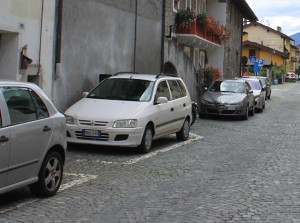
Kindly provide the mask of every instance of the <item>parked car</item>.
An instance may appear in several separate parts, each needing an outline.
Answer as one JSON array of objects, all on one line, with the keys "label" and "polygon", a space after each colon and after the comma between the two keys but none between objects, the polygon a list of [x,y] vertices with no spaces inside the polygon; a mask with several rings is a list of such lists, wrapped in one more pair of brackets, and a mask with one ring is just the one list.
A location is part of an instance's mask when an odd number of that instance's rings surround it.
[{"label": "parked car", "polygon": [[262,82],[263,88],[263,90],[264,88],[266,92],[265,93],[265,98],[266,100],[271,98],[271,84],[270,80],[266,77],[260,76],[255,77],[257,78]]},{"label": "parked car", "polygon": [[163,136],[176,132],[177,140],[187,140],[189,136],[190,124],[192,121],[192,104],[188,90],[181,78],[168,76],[144,74],[122,73],[117,73],[101,82],[85,97],[69,108],[65,113],[67,120],[67,142],[72,143],[91,144],[107,146],[137,147],[143,153],[149,152],[152,146],[152,141]]},{"label": "parked car", "polygon": [[254,116],[255,112],[255,107],[253,91],[250,86],[245,80],[239,79],[218,79],[213,82],[207,90],[202,96],[200,102],[200,106],[199,115],[201,119],[207,115],[235,116],[238,116],[247,121],[249,114]]},{"label": "parked car", "polygon": [[255,78],[251,77],[242,77],[242,79],[246,80],[250,85],[254,95],[255,101],[255,110],[260,111],[258,112],[263,112],[264,108],[265,110],[265,105],[266,91],[264,87],[263,89],[263,85],[260,79]]},{"label": "parked car", "polygon": [[287,72],[286,75],[286,81],[289,82],[296,82],[296,80],[295,73],[291,72]]},{"label": "parked car", "polygon": [[22,82],[4,81],[0,81],[0,109],[1,107],[0,121],[0,194],[22,187],[29,185],[32,192],[37,195],[46,197],[53,196],[59,188],[62,181],[66,150],[67,145],[66,140],[66,120],[63,114],[59,113],[47,96],[39,87],[33,84]]},{"label": "parked car", "polygon": [[192,101],[192,120],[190,125],[191,127],[194,123],[196,119],[198,112],[198,104],[196,102]]}]

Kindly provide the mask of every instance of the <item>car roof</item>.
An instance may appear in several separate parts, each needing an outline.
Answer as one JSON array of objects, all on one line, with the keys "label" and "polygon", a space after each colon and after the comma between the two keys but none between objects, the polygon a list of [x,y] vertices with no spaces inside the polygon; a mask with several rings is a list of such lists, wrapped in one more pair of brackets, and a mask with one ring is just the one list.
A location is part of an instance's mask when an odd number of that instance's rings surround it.
[{"label": "car roof", "polygon": [[244,82],[246,81],[241,78],[240,79],[236,78],[221,78],[216,80],[217,81],[225,81],[240,82]]},{"label": "car roof", "polygon": [[12,80],[0,79],[0,86],[8,86],[6,85],[15,86],[22,86],[33,87],[37,86],[37,85],[33,83],[20,81]]},{"label": "car roof", "polygon": [[145,80],[154,81],[158,79],[181,79],[181,78],[176,76],[172,74],[141,74],[130,72],[120,72],[115,74],[108,78],[120,78],[129,79],[127,78],[134,79],[141,79]]}]

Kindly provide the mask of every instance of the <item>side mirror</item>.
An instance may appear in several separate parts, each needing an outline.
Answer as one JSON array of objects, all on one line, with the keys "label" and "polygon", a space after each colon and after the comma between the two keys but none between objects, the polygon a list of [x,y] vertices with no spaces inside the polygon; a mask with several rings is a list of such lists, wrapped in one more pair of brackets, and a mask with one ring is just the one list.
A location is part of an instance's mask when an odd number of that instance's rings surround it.
[{"label": "side mirror", "polygon": [[83,92],[82,94],[82,98],[85,98],[88,94],[90,92]]},{"label": "side mirror", "polygon": [[156,100],[156,104],[161,104],[169,102],[168,101],[167,97],[160,97]]}]

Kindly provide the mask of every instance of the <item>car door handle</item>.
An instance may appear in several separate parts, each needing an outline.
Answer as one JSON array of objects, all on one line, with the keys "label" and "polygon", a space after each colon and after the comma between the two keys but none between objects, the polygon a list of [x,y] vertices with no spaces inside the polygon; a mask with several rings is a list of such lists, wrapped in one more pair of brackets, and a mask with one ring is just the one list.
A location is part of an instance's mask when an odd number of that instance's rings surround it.
[{"label": "car door handle", "polygon": [[9,140],[10,139],[5,136],[1,136],[0,139],[0,143],[6,142],[9,141]]},{"label": "car door handle", "polygon": [[174,108],[171,108],[172,113],[174,110]]},{"label": "car door handle", "polygon": [[186,107],[186,104],[184,102],[183,107]]},{"label": "car door handle", "polygon": [[47,132],[51,130],[51,128],[47,126],[44,126],[43,132]]}]

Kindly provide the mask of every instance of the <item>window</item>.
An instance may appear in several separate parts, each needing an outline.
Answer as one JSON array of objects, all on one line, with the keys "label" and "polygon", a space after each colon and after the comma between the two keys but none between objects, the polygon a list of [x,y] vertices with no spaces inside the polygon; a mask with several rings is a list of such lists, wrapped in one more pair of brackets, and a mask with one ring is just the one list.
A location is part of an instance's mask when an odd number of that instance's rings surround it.
[{"label": "window", "polygon": [[170,99],[170,94],[167,83],[166,81],[161,81],[163,82],[160,82],[157,88],[156,97],[155,95],[155,100],[156,102],[158,98],[161,97],[166,97],[169,101]]},{"label": "window", "polygon": [[172,99],[177,99],[181,97],[181,90],[176,80],[169,80],[168,82],[169,84],[172,96]]},{"label": "window", "polygon": [[256,50],[254,49],[250,49],[249,52],[249,58],[251,56],[255,56],[256,54]]},{"label": "window", "polygon": [[173,11],[175,12],[179,11],[177,10],[180,9],[180,0],[173,0]]},{"label": "window", "polygon": [[196,10],[197,14],[201,13],[206,12],[206,0],[196,0]]},{"label": "window", "polygon": [[2,89],[4,97],[6,101],[12,125],[31,121],[38,119],[37,114],[37,112],[30,93],[28,89],[26,88],[25,88],[6,87]]},{"label": "window", "polygon": [[3,93],[8,109],[10,117],[11,123],[12,125],[27,122],[45,118],[49,117],[48,109],[42,100],[33,90],[25,88],[11,87],[5,87],[1,89]]}]

